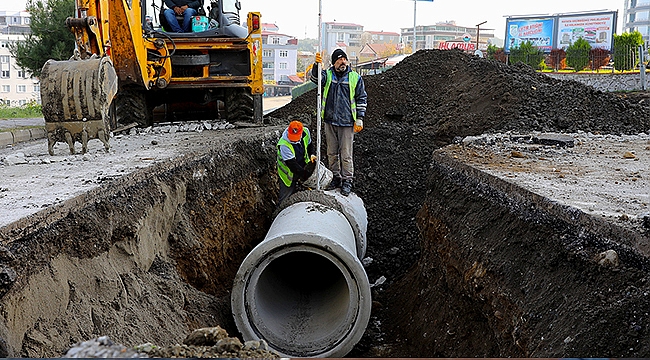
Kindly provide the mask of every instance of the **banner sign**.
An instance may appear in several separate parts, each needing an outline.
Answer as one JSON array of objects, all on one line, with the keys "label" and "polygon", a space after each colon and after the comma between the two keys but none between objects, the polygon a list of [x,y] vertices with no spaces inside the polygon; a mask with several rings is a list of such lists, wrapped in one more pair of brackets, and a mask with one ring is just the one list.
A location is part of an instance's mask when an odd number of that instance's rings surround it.
[{"label": "banner sign", "polygon": [[581,37],[589,42],[592,48],[599,48],[611,51],[613,46],[613,36],[616,28],[617,16],[617,11],[605,11],[601,12],[560,14],[544,17],[522,17],[506,19],[506,31],[504,49],[509,55],[511,48],[520,46],[528,40],[534,46],[548,53],[554,49],[565,49]]},{"label": "banner sign", "polygon": [[582,38],[589,42],[592,48],[600,48],[608,50],[612,48],[613,33],[615,30],[615,12],[604,13],[569,17],[560,16],[558,23],[557,40],[558,48],[566,49],[570,45],[580,38]]},{"label": "banner sign", "polygon": [[533,46],[548,52],[554,47],[553,38],[553,33],[555,25],[555,18],[527,19],[512,19],[508,18],[506,21],[506,30],[507,32],[504,47],[506,52],[509,53],[512,47],[518,47],[525,42],[531,42]]}]

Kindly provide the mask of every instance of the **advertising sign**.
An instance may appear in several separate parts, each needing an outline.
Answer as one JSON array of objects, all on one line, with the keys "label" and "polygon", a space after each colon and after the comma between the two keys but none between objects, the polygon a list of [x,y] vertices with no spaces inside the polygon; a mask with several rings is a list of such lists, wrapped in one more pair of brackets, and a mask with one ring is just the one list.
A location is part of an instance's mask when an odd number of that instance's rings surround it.
[{"label": "advertising sign", "polygon": [[438,45],[438,50],[444,50],[459,49],[465,51],[474,51],[476,48],[475,43],[464,42],[456,41],[448,41],[444,42],[440,42]]},{"label": "advertising sign", "polygon": [[612,46],[613,35],[616,25],[616,13],[612,12],[606,13],[591,14],[576,16],[558,16],[557,48],[565,49],[570,45],[580,38],[582,38],[589,42],[592,48],[599,48],[611,50]]},{"label": "advertising sign", "polygon": [[555,18],[525,19],[521,19],[508,18],[506,22],[506,40],[504,46],[506,53],[509,53],[512,47],[518,47],[525,42],[531,42],[532,45],[546,52],[550,52],[554,46],[553,39],[553,34],[555,22]]}]

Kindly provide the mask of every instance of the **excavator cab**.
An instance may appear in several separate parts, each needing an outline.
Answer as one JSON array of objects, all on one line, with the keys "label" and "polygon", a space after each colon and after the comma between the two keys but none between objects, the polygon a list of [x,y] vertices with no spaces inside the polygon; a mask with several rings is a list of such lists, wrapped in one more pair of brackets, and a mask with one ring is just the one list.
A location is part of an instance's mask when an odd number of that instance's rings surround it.
[{"label": "excavator cab", "polygon": [[[167,8],[164,0],[160,0],[161,6],[160,4],[160,9],[158,17],[161,26],[163,30],[167,32],[172,32],[171,27],[165,17],[164,12]],[[201,4],[197,10],[197,16],[206,16],[206,12],[204,6],[203,0],[199,0]],[[183,15],[176,15],[176,18],[179,24],[182,24],[183,20]],[[213,5],[217,1],[212,1]]]}]

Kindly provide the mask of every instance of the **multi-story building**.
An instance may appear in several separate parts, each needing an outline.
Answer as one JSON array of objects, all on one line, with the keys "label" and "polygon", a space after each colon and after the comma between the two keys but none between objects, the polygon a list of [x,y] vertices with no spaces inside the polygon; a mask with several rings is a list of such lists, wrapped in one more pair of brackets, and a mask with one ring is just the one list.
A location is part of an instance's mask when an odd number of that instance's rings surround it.
[{"label": "multi-story building", "polygon": [[[335,49],[340,48],[345,51],[352,66],[356,65],[358,61],[359,52],[365,43],[362,42],[363,26],[358,24],[350,23],[322,22],[322,41],[321,48],[327,54],[331,54]],[[329,56],[325,56],[323,60],[327,65],[329,62]]]},{"label": "multi-story building", "polygon": [[2,104],[13,106],[20,106],[32,101],[40,102],[40,85],[38,79],[32,77],[26,70],[19,67],[9,50],[9,45],[16,42],[23,41],[25,34],[29,33],[30,16],[28,12],[14,12],[0,11],[0,100]]},{"label": "multi-story building", "polygon": [[361,36],[361,40],[362,46],[369,44],[397,44],[401,42],[401,34],[393,32],[375,31],[364,31]]},{"label": "multi-story building", "polygon": [[639,31],[642,35],[645,41],[650,41],[650,0],[625,0],[624,11],[624,24],[623,31],[626,32]]},{"label": "multi-story building", "polygon": [[292,86],[302,83],[302,79],[296,76],[297,63],[298,41],[295,37],[278,33],[278,27],[273,24],[262,24],[262,50],[263,72],[265,87],[267,91],[267,95],[288,95]]},{"label": "multi-story building", "polygon": [[[456,25],[455,21],[437,23],[434,25],[428,25],[416,26],[416,43],[415,50],[424,49],[438,49],[441,43],[452,41],[462,40],[466,34],[470,36],[473,42],[476,42],[477,27],[466,27]],[[479,29],[479,49],[485,50],[488,44],[494,43],[494,29]],[[404,43],[412,47],[413,45],[413,27],[409,28],[401,28],[401,35]]]}]

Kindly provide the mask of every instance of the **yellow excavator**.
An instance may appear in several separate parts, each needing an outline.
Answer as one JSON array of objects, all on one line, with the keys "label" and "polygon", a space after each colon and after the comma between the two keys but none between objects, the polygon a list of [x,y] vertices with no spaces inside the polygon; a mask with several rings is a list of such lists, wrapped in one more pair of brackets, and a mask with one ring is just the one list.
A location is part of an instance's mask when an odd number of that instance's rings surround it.
[{"label": "yellow excavator", "polygon": [[200,23],[210,23],[196,32],[176,33],[165,30],[164,0],[154,0],[150,7],[146,7],[146,0],[76,0],[76,16],[67,19],[65,24],[74,33],[76,44],[75,52],[67,62],[50,60],[44,65],[41,78],[41,96],[48,137],[48,148],[51,155],[56,142],[66,142],[74,155],[74,142],[82,143],[82,153],[86,153],[88,139],[100,139],[108,151],[110,131],[136,125],[143,127],[150,126],[156,121],[175,121],[209,119],[221,119],[232,122],[262,123],[262,105],[263,85],[261,15],[257,12],[248,13],[246,26],[240,25],[239,12],[241,6],[238,0],[211,0],[208,10],[200,9],[199,14],[205,14]]}]

